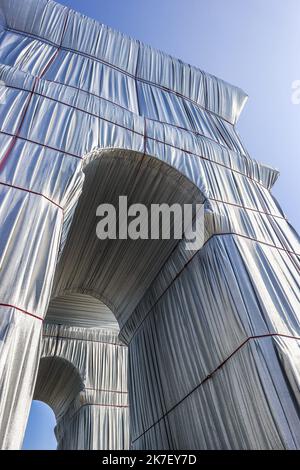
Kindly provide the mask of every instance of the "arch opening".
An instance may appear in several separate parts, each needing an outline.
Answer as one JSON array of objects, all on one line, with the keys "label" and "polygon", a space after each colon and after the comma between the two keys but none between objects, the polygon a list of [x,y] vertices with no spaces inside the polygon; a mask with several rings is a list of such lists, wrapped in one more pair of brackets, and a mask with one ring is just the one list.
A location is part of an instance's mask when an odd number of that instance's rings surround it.
[{"label": "arch opening", "polygon": [[55,433],[58,449],[119,449],[128,448],[129,431],[127,387],[127,347],[118,340],[119,327],[114,314],[103,302],[92,296],[76,291],[72,291],[51,299],[43,328],[42,351],[36,386],[33,398],[48,404],[53,409],[56,419]]},{"label": "arch opening", "polygon": [[27,424],[22,447],[22,450],[54,450],[57,446],[57,442],[54,430],[56,423],[56,419],[53,411],[51,407],[42,401],[33,400],[31,406],[29,417]]},{"label": "arch opening", "polygon": [[[72,222],[56,273],[54,283],[53,298],[67,292],[78,292],[91,295],[102,301],[115,315],[121,328],[143,296],[179,241],[175,238],[165,239],[125,239],[121,238],[101,240],[97,238],[96,229],[98,220],[96,214],[97,207],[101,204],[110,204],[118,209],[120,196],[126,196],[128,206],[139,203],[150,209],[151,204],[167,204],[168,206],[190,204],[194,206],[203,202],[203,195],[195,185],[176,169],[156,158],[132,151],[131,150],[96,150],[86,157],[84,165],[85,180],[82,193],[75,211]],[[129,221],[118,213],[118,229]],[[174,218],[172,219],[170,233],[173,233]]]},{"label": "arch opening", "polygon": [[[96,233],[97,221],[97,209],[100,204],[110,204],[114,207],[118,207],[120,196],[127,196],[128,205],[141,204],[150,209],[152,204],[180,205],[189,204],[194,206],[203,202],[203,196],[197,187],[177,170],[156,158],[126,150],[93,151],[84,161],[85,179],[81,196],[76,207],[55,275],[53,290],[44,325],[44,353],[54,357],[42,357],[34,397],[48,403],[54,411],[58,422],[56,433],[60,448],[111,448],[128,448],[128,442],[127,350],[118,338],[119,329],[124,325],[149,288],[180,240],[175,238],[141,239],[122,238],[108,239],[99,239]],[[89,431],[86,436],[79,436],[78,431],[81,425],[74,425],[76,419],[86,421],[85,413],[89,414],[88,420],[95,420],[97,432],[93,438]],[[65,355],[73,361],[84,376],[84,385],[75,367],[66,366],[61,357]],[[127,221],[119,212],[117,221],[119,227],[126,225]],[[103,426],[108,418],[113,433]],[[106,416],[100,434],[98,422]],[[170,225],[170,233],[173,233],[174,217]]]},{"label": "arch opening", "polygon": [[73,401],[83,389],[84,385],[79,373],[71,363],[63,358],[56,356],[47,356],[40,359],[39,367],[35,387],[32,404],[26,430],[23,448],[25,449],[40,450],[55,449],[57,446],[57,440],[56,425],[66,412]]},{"label": "arch opening", "polygon": [[51,407],[55,415],[57,422],[64,414],[72,402],[84,388],[84,384],[80,375],[75,366],[65,359],[57,356],[47,356],[40,359],[38,372],[33,399],[41,401],[45,403]]}]

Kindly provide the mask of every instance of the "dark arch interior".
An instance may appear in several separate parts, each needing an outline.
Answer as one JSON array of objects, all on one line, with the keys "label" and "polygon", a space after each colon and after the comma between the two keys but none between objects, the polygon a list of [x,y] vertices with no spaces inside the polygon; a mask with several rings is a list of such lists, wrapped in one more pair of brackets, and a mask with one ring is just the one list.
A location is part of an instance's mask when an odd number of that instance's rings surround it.
[{"label": "dark arch interior", "polygon": [[[56,425],[65,414],[73,401],[84,388],[83,381],[76,367],[64,358],[53,355],[40,358],[40,360],[33,400],[34,424],[29,423],[35,433],[36,426],[40,426],[40,440],[37,435],[35,440],[37,440],[43,448],[43,435],[48,434],[48,441],[54,441],[54,435],[57,436],[57,429]],[[68,292],[61,296],[52,299],[49,305],[45,321],[45,326],[52,325],[63,325],[67,327],[88,328],[106,330],[118,333],[119,329],[116,319],[113,313],[104,303],[92,296],[76,292]],[[43,404],[48,405],[55,415],[55,424],[48,411]],[[57,445],[53,442],[53,449]],[[52,352],[55,354],[55,346]],[[26,441],[24,445],[29,445]],[[43,418],[47,416],[46,420]]]},{"label": "dark arch interior", "polygon": [[44,357],[40,359],[38,372],[33,399],[41,401],[49,405],[52,409],[55,415],[57,421],[62,417],[69,406],[78,394],[84,387],[83,382],[77,370],[71,363],[64,359],[56,356],[52,357]]},{"label": "dark arch interior", "polygon": [[[96,210],[100,203],[109,203],[117,208],[119,195],[128,196],[128,204],[141,203],[150,208],[150,204],[173,204],[202,203],[202,196],[199,190],[176,170],[154,158],[127,151],[108,151],[97,154],[95,158],[89,158],[85,168],[85,181],[82,195],[79,200],[55,276],[54,287],[46,318],[46,323],[87,328],[105,328],[119,331],[119,325],[138,303],[178,242],[176,239],[162,240],[99,240],[96,235]],[[55,413],[56,421],[60,420],[72,402],[84,387],[81,377],[75,367],[63,358],[54,356],[41,359],[33,398],[49,405]]]},{"label": "dark arch interior", "polygon": [[103,301],[115,315],[120,325],[124,323],[127,317],[138,303],[165,262],[178,241],[173,239],[167,240],[99,240],[96,236],[96,227],[97,223],[96,210],[100,203],[109,203],[118,208],[118,197],[125,194],[128,198],[128,205],[141,202],[149,208],[152,203],[182,204],[191,203],[201,203],[203,198],[198,188],[185,177],[172,167],[155,158],[149,157],[135,152],[122,150],[107,150],[94,154],[86,160],[84,189],[76,209],[68,237],[57,270],[54,284],[53,297],[58,296],[65,292],[79,292],[91,295]]}]

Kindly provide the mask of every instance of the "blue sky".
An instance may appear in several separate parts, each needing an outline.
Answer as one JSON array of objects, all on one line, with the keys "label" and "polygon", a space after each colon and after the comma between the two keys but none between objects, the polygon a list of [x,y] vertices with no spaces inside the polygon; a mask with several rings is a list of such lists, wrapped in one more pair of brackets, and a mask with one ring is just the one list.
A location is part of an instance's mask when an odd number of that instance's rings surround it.
[{"label": "blue sky", "polygon": [[23,449],[30,450],[35,450],[56,449],[56,441],[54,433],[54,428],[56,423],[54,414],[49,406],[39,401],[34,401],[32,404],[23,445]]},{"label": "blue sky", "polygon": [[[281,174],[274,188],[273,192],[293,226],[300,232],[299,204],[300,186],[300,141],[299,137],[300,119],[300,105],[291,104],[292,82],[300,79],[300,0],[295,0],[60,0],[60,2],[127,34],[173,55],[202,69],[241,87],[249,96],[248,102],[240,118],[237,128],[241,137],[252,157],[279,169]],[[56,421],[45,405],[34,403],[24,445],[25,448],[56,448],[50,431]]]}]

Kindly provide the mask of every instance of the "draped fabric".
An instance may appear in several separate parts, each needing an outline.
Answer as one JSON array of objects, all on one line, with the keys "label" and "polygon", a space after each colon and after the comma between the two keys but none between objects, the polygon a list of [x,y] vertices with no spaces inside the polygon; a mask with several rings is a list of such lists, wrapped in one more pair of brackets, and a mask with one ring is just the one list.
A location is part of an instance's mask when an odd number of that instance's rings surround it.
[{"label": "draped fabric", "polygon": [[[129,362],[128,381],[131,448],[276,449],[300,447],[299,404],[300,369],[299,286],[300,255],[299,238],[270,192],[279,172],[250,158],[234,127],[247,97],[240,89],[53,2],[45,0],[0,0],[0,230],[0,440],[2,448],[20,448],[37,375],[39,356],[43,352],[37,390],[50,386],[58,370],[65,370],[76,396],[68,395],[67,378],[63,406],[55,398],[55,387],[43,393],[56,409],[58,442],[61,448],[128,447],[128,412],[125,398],[86,390],[102,380],[100,374],[125,386],[124,369],[97,367],[107,352],[85,339],[90,335],[116,335],[116,330],[97,325],[97,312],[86,319],[78,312],[77,295],[91,295],[108,306],[119,323],[121,341],[128,345]],[[204,246],[199,251],[186,250],[184,240],[115,240],[104,242],[97,240],[95,208],[102,202],[114,201],[123,193],[133,202],[158,203],[203,203],[205,215]],[[40,338],[50,298],[74,296],[64,313],[63,332],[78,335],[82,341],[59,340],[57,311],[50,311],[44,329],[56,338]],[[47,376],[46,357],[53,357],[54,376]],[[115,406],[94,406],[100,399]],[[91,352],[96,360],[79,362]]]},{"label": "draped fabric", "polygon": [[[286,252],[279,252],[272,247],[243,240],[230,235],[211,239],[200,252],[182,266],[179,256],[173,256],[131,317],[130,330],[136,332],[125,337],[129,341],[130,407],[132,430],[133,448],[244,449],[270,449],[299,448],[299,319],[298,313],[299,289],[296,281],[299,271]],[[140,393],[145,383],[153,384],[147,396]],[[141,413],[140,402],[145,406],[146,412]],[[155,350],[155,357],[148,353]],[[153,360],[156,368],[151,367]]]},{"label": "draped fabric", "polygon": [[[41,400],[49,404],[55,412],[57,423],[55,431],[59,449],[129,449],[129,422],[127,390],[127,347],[118,340],[118,328],[108,329],[104,321],[103,328],[97,327],[92,328],[80,326],[60,325],[53,323],[45,323],[43,331],[43,343],[40,363],[34,395],[35,399]],[[87,307],[84,312],[89,313],[91,301],[86,299]],[[69,299],[64,299],[65,307],[70,308]],[[71,322],[75,325],[78,314]]]}]

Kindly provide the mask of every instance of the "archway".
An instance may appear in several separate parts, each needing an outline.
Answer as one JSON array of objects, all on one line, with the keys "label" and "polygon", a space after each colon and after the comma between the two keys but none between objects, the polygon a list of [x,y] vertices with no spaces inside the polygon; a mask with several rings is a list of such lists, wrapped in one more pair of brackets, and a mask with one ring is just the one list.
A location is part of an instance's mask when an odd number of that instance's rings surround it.
[{"label": "archway", "polygon": [[23,441],[22,450],[53,450],[57,448],[57,442],[54,431],[56,423],[56,419],[52,408],[44,402],[33,400],[31,404],[30,412]]},{"label": "archway", "polygon": [[118,339],[119,328],[114,316],[108,307],[97,299],[88,295],[73,292],[53,299],[50,303],[43,329],[42,354],[33,398],[49,404],[55,413],[57,422],[55,432],[59,449],[123,449],[129,446],[129,438],[127,392],[127,348]]},{"label": "archway", "polygon": [[[121,328],[120,336],[129,349],[129,384],[131,419],[131,443],[134,448],[210,449],[299,448],[299,312],[300,258],[299,240],[270,192],[279,173],[250,158],[234,128],[246,98],[240,89],[51,2],[12,0],[1,3],[2,44],[6,44],[0,71],[7,99],[1,106],[1,172],[0,239],[1,381],[0,439],[2,448],[19,448],[33,393],[38,362],[41,331],[51,295],[60,296],[70,291],[90,294],[103,301],[115,314]],[[149,203],[160,200],[183,202],[205,198],[206,244],[194,253],[171,241],[112,241],[101,245],[95,235],[94,212],[81,209],[83,223],[76,228],[77,212],[67,241],[66,236],[82,186],[82,159],[92,149],[102,149],[96,157],[112,149],[113,156],[122,155],[120,169],[112,158],[105,173],[111,175],[104,181],[96,168],[107,159],[100,158],[89,167],[97,192],[86,193],[93,206],[97,196],[117,195],[116,187]],[[50,333],[42,345],[64,349],[61,333],[75,326],[49,324]],[[82,424],[91,422],[90,408],[96,409],[96,402],[88,401],[98,386],[92,382],[93,393],[85,391],[86,404],[76,415]],[[103,447],[95,438],[95,428],[91,427],[83,435],[88,439],[80,444],[91,449],[91,442]],[[120,395],[116,413],[116,426],[124,421],[126,406]],[[52,290],[59,248],[66,241]],[[104,335],[92,329],[85,329],[85,340],[90,335]],[[105,445],[111,448],[120,444],[108,440]],[[113,340],[122,357],[120,342]],[[92,366],[87,377],[94,379]],[[101,341],[108,345],[106,332]]]},{"label": "archway", "polygon": [[[181,205],[190,204],[194,207],[206,199],[195,184],[173,167],[155,157],[123,149],[97,149],[85,157],[84,162],[85,179],[82,192],[71,224],[67,220],[68,228],[71,226],[55,276],[53,292],[53,296],[72,291],[90,294],[102,301],[113,311],[121,329],[124,324],[172,252],[181,241],[172,237],[174,220],[171,213],[171,235],[169,239],[119,239],[98,240],[96,233],[98,219],[95,212],[100,204],[110,204],[117,208],[119,203],[119,196],[127,196],[128,206],[136,203],[143,204],[149,209],[152,204]],[[119,226],[126,226],[125,218],[117,221]]]},{"label": "archway", "polygon": [[58,422],[62,418],[71,404],[84,387],[83,381],[77,369],[72,363],[65,359],[56,355],[54,356],[45,356],[41,358],[37,378],[33,399],[44,402],[51,407]]},{"label": "archway", "polygon": [[[218,400],[220,409],[234,408],[239,401],[239,387],[232,390],[229,381],[222,397],[218,396],[218,373],[221,364],[227,374],[232,375],[231,362],[237,361],[237,374],[242,376],[247,389],[251,390],[251,381],[259,382],[258,370],[254,368],[247,372],[240,368],[243,361],[257,361],[251,348],[239,348],[246,340],[242,318],[247,314],[239,290],[232,291],[231,286],[237,283],[236,269],[227,269],[233,256],[237,260],[239,274],[246,278],[250,276],[240,257],[244,246],[229,233],[217,238],[215,234],[229,223],[223,212],[211,212],[210,201],[206,203],[206,245],[199,251],[186,250],[181,240],[99,240],[96,236],[96,209],[100,203],[112,203],[116,206],[119,195],[127,195],[131,203],[141,202],[147,205],[154,203],[181,204],[203,202],[203,195],[195,185],[175,169],[153,157],[135,152],[116,150],[96,150],[86,158],[85,179],[82,195],[78,203],[54,279],[53,297],[78,292],[103,300],[116,317],[121,329],[121,337],[129,347],[129,365],[130,443],[137,448],[161,447],[168,448],[196,448],[210,442],[211,431],[209,426],[202,426],[200,415],[205,415],[205,420],[210,421],[214,401]],[[256,391],[262,404],[260,415],[274,426],[275,444],[272,437],[255,432],[250,437],[253,446],[272,447],[280,446],[280,437],[266,401],[264,388],[261,384]],[[254,421],[259,428],[260,419],[250,393],[243,396],[251,412],[243,424],[244,436]],[[224,429],[218,436],[216,447],[240,447],[236,432],[233,442],[227,443],[228,430]],[[236,337],[230,347],[221,338],[229,338],[234,324]],[[224,304],[228,306],[227,321],[222,321]],[[216,280],[215,275],[221,269],[227,275]],[[212,349],[222,351],[220,355],[207,356]],[[115,422],[115,430],[123,420],[120,415]],[[200,431],[190,436],[190,425]],[[215,336],[215,324],[223,335]],[[178,379],[186,369],[185,380]],[[92,448],[88,440],[83,448]],[[227,356],[235,358],[227,364]],[[232,426],[237,425],[233,414],[233,421]],[[208,361],[211,367],[203,366]],[[188,408],[188,419],[184,416]],[[202,412],[194,412],[195,407]],[[281,367],[277,360],[277,368]]]},{"label": "archway", "polygon": [[[82,363],[77,365],[86,381],[97,382],[100,392],[110,393],[110,400],[106,407],[101,403],[105,413],[109,412],[106,417],[106,431],[111,436],[105,441],[94,441],[87,436],[80,441],[76,438],[70,437],[68,443],[63,443],[63,448],[102,448],[122,448],[129,446],[129,437],[128,418],[124,415],[127,404],[125,397],[127,390],[127,348],[118,341],[119,325],[124,325],[130,315],[162,268],[166,261],[182,240],[171,237],[167,239],[146,240],[116,239],[99,240],[96,235],[96,227],[97,223],[96,210],[99,204],[108,203],[117,206],[119,196],[126,196],[129,204],[141,203],[148,207],[154,204],[182,205],[201,203],[203,197],[197,187],[175,169],[157,159],[140,153],[123,150],[94,151],[86,157],[84,166],[85,178],[82,194],[72,218],[72,224],[68,218],[67,224],[70,229],[64,243],[54,281],[53,298],[49,305],[44,328],[43,345],[43,355],[50,338],[57,341],[56,345],[51,344],[53,356],[60,354],[58,345],[62,337],[70,345],[74,337],[74,330],[80,341],[72,344],[71,348],[74,361],[77,353],[81,359],[81,347],[89,352],[91,336],[100,332],[111,336],[112,357],[101,374],[109,374],[109,385],[99,385],[96,371],[89,365],[82,369]],[[97,418],[92,413],[89,417],[90,426],[95,429],[95,434],[103,434],[101,410],[95,407]],[[82,423],[76,422],[73,428],[73,434],[77,436]],[[171,234],[175,221],[171,214],[170,224]],[[99,355],[95,362],[102,360],[100,350]],[[96,405],[95,399],[89,406]],[[85,390],[92,388],[85,385]],[[114,348],[112,342],[118,343]],[[115,384],[111,383],[111,375]],[[120,224],[125,222],[119,219]]]}]

